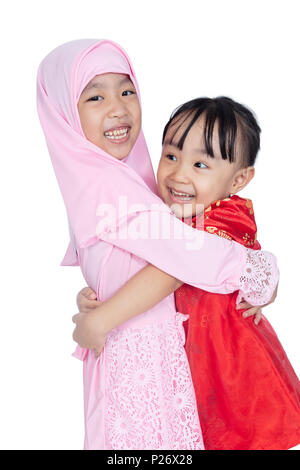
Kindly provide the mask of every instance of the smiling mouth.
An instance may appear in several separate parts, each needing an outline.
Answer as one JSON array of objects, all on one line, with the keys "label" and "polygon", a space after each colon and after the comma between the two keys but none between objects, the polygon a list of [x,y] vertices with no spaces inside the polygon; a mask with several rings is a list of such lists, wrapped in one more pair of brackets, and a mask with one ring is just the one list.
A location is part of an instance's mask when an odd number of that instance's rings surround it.
[{"label": "smiling mouth", "polygon": [[105,138],[109,140],[110,142],[115,143],[122,143],[128,140],[131,127],[127,126],[123,126],[121,127],[112,129],[105,132],[104,133]]},{"label": "smiling mouth", "polygon": [[172,199],[177,201],[178,202],[186,202],[192,200],[195,196],[190,194],[176,191],[173,189],[169,187],[168,188],[168,189]]}]

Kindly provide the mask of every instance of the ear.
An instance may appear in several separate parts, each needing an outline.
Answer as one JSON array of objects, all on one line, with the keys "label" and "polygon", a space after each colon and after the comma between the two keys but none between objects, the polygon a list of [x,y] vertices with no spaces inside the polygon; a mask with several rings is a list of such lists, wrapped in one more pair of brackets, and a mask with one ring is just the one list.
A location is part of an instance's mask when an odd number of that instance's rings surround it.
[{"label": "ear", "polygon": [[254,176],[255,174],[255,168],[252,166],[250,166],[246,168],[243,168],[237,171],[233,179],[231,186],[230,194],[235,194],[240,191],[246,186],[247,186]]}]

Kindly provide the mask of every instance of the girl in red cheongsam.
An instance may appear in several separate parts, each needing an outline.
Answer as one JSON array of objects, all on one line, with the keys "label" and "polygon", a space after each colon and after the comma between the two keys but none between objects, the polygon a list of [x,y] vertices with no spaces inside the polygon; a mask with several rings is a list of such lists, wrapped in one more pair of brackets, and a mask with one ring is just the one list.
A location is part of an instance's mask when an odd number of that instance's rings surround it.
[{"label": "girl in red cheongsam", "polygon": [[[257,310],[255,322],[242,317],[243,310],[237,310],[237,304],[242,300],[237,292],[225,295],[211,293],[185,284],[175,292],[177,310],[190,316],[186,326],[186,348],[194,384],[205,448],[213,450],[288,449],[300,443],[300,383],[270,323]],[[171,118],[165,129],[163,153],[158,171],[158,186],[160,194],[168,205],[175,204],[173,211],[194,227],[239,243],[256,250],[260,250],[252,202],[234,194],[244,188],[254,175],[254,161],[259,148],[259,127],[252,113],[243,106],[225,97],[214,99],[197,99],[182,105]],[[257,298],[253,297],[252,305],[261,305],[265,302],[258,293],[260,287],[268,280],[262,276],[257,281]],[[253,287],[247,284],[248,280],[245,275],[244,292]],[[248,268],[249,273],[257,268],[250,264]]]}]

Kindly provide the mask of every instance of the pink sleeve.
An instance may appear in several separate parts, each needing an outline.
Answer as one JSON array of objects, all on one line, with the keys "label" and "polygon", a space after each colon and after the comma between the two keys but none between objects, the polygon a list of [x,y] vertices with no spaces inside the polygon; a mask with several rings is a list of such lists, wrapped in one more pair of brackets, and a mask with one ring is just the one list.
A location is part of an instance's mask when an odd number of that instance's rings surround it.
[{"label": "pink sleeve", "polygon": [[[145,229],[147,211],[140,212],[117,224],[117,228],[106,228],[98,237],[103,240],[137,256],[154,265],[163,271],[186,283],[210,292],[229,293],[240,289],[240,279],[245,269],[247,254],[246,248],[233,241],[229,241],[202,231],[193,229],[168,213],[163,216],[167,218],[164,222],[170,223],[170,231],[169,236],[155,236],[152,223],[152,237]],[[181,234],[184,229],[184,235]]]}]

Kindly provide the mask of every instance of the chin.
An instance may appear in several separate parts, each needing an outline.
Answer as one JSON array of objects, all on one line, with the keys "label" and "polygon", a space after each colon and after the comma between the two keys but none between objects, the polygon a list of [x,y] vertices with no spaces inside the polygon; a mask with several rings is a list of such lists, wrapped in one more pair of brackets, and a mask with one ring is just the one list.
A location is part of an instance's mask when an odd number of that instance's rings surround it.
[{"label": "chin", "polygon": [[182,206],[177,204],[173,204],[175,203],[169,205],[169,206],[174,213],[177,218],[189,218],[193,216],[193,211],[191,207],[187,207],[183,205]]},{"label": "chin", "polygon": [[124,150],[122,151],[121,149],[117,149],[119,151],[116,151],[116,149],[108,149],[107,152],[108,153],[115,158],[119,160],[121,160],[127,157],[129,153],[129,152]]}]

